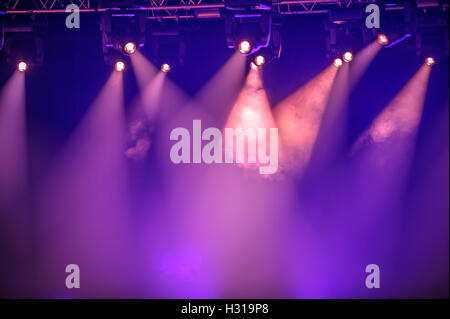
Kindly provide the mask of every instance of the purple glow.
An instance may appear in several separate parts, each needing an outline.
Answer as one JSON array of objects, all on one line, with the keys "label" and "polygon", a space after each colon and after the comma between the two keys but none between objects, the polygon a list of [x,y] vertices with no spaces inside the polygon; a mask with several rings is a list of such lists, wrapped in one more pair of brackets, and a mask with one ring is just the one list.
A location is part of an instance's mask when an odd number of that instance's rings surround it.
[{"label": "purple glow", "polygon": [[[11,296],[61,299],[80,298],[399,298],[448,297],[449,207],[449,185],[448,104],[427,114],[426,98],[434,91],[432,73],[438,71],[440,65],[415,67],[389,93],[383,81],[381,90],[370,91],[359,110],[366,115],[363,123],[351,120],[351,100],[369,66],[377,57],[380,47],[375,41],[355,54],[353,62],[337,68],[329,61],[309,74],[302,68],[293,70],[304,77],[294,83],[292,77],[269,78],[271,66],[278,72],[286,71],[274,64],[248,70],[247,58],[236,52],[222,65],[217,65],[192,92],[178,85],[177,73],[164,74],[139,51],[130,58],[134,72],[112,72],[99,92],[92,91],[92,97],[70,131],[60,122],[67,137],[56,137],[51,149],[37,133],[44,126],[35,119],[26,127],[25,106],[40,120],[50,111],[43,107],[36,112],[32,99],[25,104],[25,73],[15,72],[0,92],[0,229],[1,267],[2,293]],[[192,133],[194,120],[201,120],[202,128],[279,128],[279,173],[268,178],[251,169],[257,166],[216,163],[173,163],[169,154],[175,141],[168,139],[172,130],[181,127]],[[76,263],[81,267],[81,288],[68,291],[65,286],[65,265]],[[381,267],[381,289],[367,289],[365,267],[373,262]],[[269,90],[273,80],[277,91],[289,86],[281,95]],[[369,103],[381,94],[388,99],[380,103]],[[133,94],[123,90],[135,85]],[[200,147],[208,143],[199,136]],[[47,135],[61,133],[56,128]]]},{"label": "purple glow", "polygon": [[25,103],[25,74],[16,70],[5,86],[0,90],[0,150],[1,154],[0,159],[0,202],[8,200],[14,201],[25,192],[27,183],[27,152]]}]

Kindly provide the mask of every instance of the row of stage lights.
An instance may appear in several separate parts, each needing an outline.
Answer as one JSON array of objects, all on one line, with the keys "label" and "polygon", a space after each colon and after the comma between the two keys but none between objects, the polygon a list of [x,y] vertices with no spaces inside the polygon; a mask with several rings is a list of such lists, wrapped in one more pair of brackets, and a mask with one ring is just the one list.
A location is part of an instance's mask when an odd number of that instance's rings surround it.
[{"label": "row of stage lights", "polygon": [[[128,42],[124,45],[123,50],[125,54],[130,55],[136,52],[137,48],[136,44],[133,42]],[[120,60],[116,62],[114,66],[115,70],[121,72],[125,70],[125,63]],[[165,63],[161,65],[161,71],[165,73],[169,72],[171,68],[169,64]]]},{"label": "row of stage lights", "polygon": [[[353,56],[352,52],[348,51],[343,54],[342,58],[336,58],[333,63],[335,67],[340,68],[344,63],[344,62],[348,63],[353,60]],[[252,45],[248,40],[244,40],[239,43],[238,48],[240,52],[245,55],[249,53],[252,49]],[[131,55],[137,51],[137,47],[135,43],[131,42],[128,42],[124,45],[123,50],[127,55]],[[258,55],[252,60],[252,65],[259,67],[263,66],[266,60],[263,55]],[[124,61],[118,60],[114,65],[115,71],[121,72],[125,70],[126,66]],[[389,44],[389,40],[387,36],[383,34],[379,34],[377,39],[379,44],[384,46]],[[28,68],[28,64],[24,61],[19,61],[17,65],[17,70],[24,73]],[[171,66],[167,63],[161,64],[161,71],[165,73],[169,72],[171,70]],[[432,57],[427,57],[424,62],[429,66],[435,65],[435,59]]]},{"label": "row of stage lights", "polygon": [[[246,40],[242,40],[239,45],[239,50],[242,54],[246,55],[252,50],[252,46],[250,42]],[[136,44],[132,42],[128,42],[124,45],[123,50],[125,54],[130,55],[136,52],[137,48]],[[266,60],[263,55],[259,55],[254,58],[253,63],[257,66],[261,66],[265,64]],[[117,71],[121,72],[125,70],[125,63],[120,60],[115,63],[114,67]],[[171,70],[171,66],[167,63],[161,64],[161,71],[165,73],[169,72]]]},{"label": "row of stage lights", "polygon": [[[137,47],[135,43],[131,42],[128,42],[124,45],[123,50],[127,55],[131,55],[137,51]],[[117,60],[114,65],[114,69],[119,72],[121,72],[125,70],[126,66],[124,61],[120,60]],[[21,72],[25,72],[28,68],[28,64],[24,61],[19,61],[17,64],[17,70]],[[170,71],[171,69],[170,65],[167,63],[165,63],[161,65],[161,71],[166,73]]]},{"label": "row of stage lights", "polygon": [[[27,63],[24,61],[19,61],[17,64],[17,70],[21,72],[24,72],[28,70],[28,63]],[[125,70],[125,63],[122,61],[120,60],[115,63],[114,67],[116,71],[121,72]],[[161,71],[166,73],[170,71],[171,68],[169,64],[166,63],[161,66]]]}]

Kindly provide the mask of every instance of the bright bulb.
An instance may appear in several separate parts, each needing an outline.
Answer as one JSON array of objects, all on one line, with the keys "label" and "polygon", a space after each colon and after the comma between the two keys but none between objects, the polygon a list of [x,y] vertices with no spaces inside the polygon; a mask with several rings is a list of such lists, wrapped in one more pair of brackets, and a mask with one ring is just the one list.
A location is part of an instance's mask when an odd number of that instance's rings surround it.
[{"label": "bright bulb", "polygon": [[334,61],[334,66],[338,68],[342,66],[343,64],[343,63],[342,59],[338,58],[337,57]]},{"label": "bright bulb", "polygon": [[344,61],[348,63],[349,62],[351,62],[353,58],[353,54],[350,52],[345,52],[343,56]]},{"label": "bright bulb", "polygon": [[132,42],[127,42],[129,43],[126,43],[124,47],[124,51],[128,54],[131,54],[135,52],[136,50],[136,44]]},{"label": "bright bulb", "polygon": [[239,45],[239,50],[242,54],[246,54],[250,52],[251,50],[251,45],[249,41],[245,40],[243,41],[241,41]]},{"label": "bright bulb", "polygon": [[389,40],[387,36],[383,34],[379,34],[377,39],[379,44],[381,45],[385,45],[389,44]]},{"label": "bright bulb", "polygon": [[264,56],[260,55],[256,57],[255,60],[255,64],[258,66],[263,66],[261,65],[265,64],[265,60]]},{"label": "bright bulb", "polygon": [[26,62],[20,61],[17,65],[17,70],[21,72],[23,72],[27,70],[28,68],[28,66]]},{"label": "bright bulb", "polygon": [[170,65],[166,63],[162,65],[161,68],[162,72],[166,73],[170,71],[171,69]]},{"label": "bright bulb", "polygon": [[125,68],[125,63],[121,61],[119,61],[115,63],[115,69],[120,72],[122,72]]},{"label": "bright bulb", "polygon": [[425,61],[426,65],[431,66],[435,64],[435,59],[431,57],[427,57]]}]

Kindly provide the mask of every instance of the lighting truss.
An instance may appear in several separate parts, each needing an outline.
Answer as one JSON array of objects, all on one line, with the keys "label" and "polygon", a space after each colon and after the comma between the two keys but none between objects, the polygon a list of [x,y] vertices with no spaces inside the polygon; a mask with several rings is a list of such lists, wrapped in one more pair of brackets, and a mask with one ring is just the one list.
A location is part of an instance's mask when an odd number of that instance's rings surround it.
[{"label": "lighting truss", "polygon": [[[126,11],[144,11],[147,19],[186,19],[207,17],[210,18],[219,18],[220,14],[211,14],[201,15],[202,11],[210,11],[217,10],[217,12],[224,7],[224,0],[149,0],[145,1],[141,1],[145,5],[137,7],[119,8]],[[101,2],[97,0],[5,0],[6,14],[35,13],[65,13],[65,7],[69,4],[74,4],[78,6],[81,12],[104,12],[110,9],[101,6]],[[275,0],[272,2],[273,12],[283,15],[314,14],[323,14],[336,7],[345,8],[354,5],[358,5],[374,3],[374,0]],[[425,8],[431,6],[439,6],[439,2],[418,0],[418,8]],[[389,10],[401,10],[404,8],[400,4],[389,8]]]}]

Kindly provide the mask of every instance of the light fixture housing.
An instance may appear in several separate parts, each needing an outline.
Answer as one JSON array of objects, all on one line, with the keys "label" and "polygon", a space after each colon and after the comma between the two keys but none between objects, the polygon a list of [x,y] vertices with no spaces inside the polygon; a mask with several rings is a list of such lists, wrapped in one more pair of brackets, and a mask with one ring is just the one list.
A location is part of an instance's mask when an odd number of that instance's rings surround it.
[{"label": "light fixture housing", "polygon": [[353,59],[353,54],[349,51],[348,51],[344,53],[343,56],[343,60],[348,63],[352,61]]},{"label": "light fixture housing", "polygon": [[252,50],[252,46],[250,42],[251,41],[246,40],[242,40],[239,44],[238,48],[241,53],[243,54],[247,54]]},{"label": "light fixture housing", "polygon": [[247,1],[235,1],[234,0],[226,2],[222,15],[225,21],[225,30],[227,45],[230,48],[237,50],[247,57],[263,48],[268,48],[271,36],[273,15],[271,12],[271,7],[262,4],[258,1],[253,1],[254,3]]},{"label": "light fixture housing", "polygon": [[259,55],[255,57],[254,62],[257,66],[261,66],[265,64],[266,60],[264,56],[263,55]]},{"label": "light fixture housing", "polygon": [[170,65],[167,63],[165,63],[161,65],[161,71],[165,73],[169,72],[171,69]]},{"label": "light fixture housing", "polygon": [[117,61],[114,66],[115,70],[119,72],[121,72],[125,70],[125,63],[122,61]]},{"label": "light fixture housing", "polygon": [[24,61],[19,61],[17,64],[17,70],[21,72],[25,72],[28,68],[28,64]]},{"label": "light fixture housing", "polygon": [[427,57],[425,60],[425,64],[429,66],[433,66],[435,63],[436,62],[434,58],[432,57]]},{"label": "light fixture housing", "polygon": [[126,54],[130,55],[136,52],[137,48],[136,44],[135,43],[130,41],[131,42],[128,42],[124,45],[123,50]]},{"label": "light fixture housing", "polygon": [[336,58],[333,63],[335,67],[339,68],[340,67],[343,65],[343,60],[340,58]]},{"label": "light fixture housing", "polygon": [[102,13],[100,23],[100,27],[102,38],[103,52],[105,63],[109,65],[114,65],[117,60],[124,56],[129,56],[136,52],[139,48],[144,46],[146,37],[146,27],[145,14],[142,12],[129,13],[117,12],[110,12]]},{"label": "light fixture housing", "polygon": [[389,38],[384,34],[380,34],[377,36],[377,40],[379,44],[384,46],[389,44]]}]

